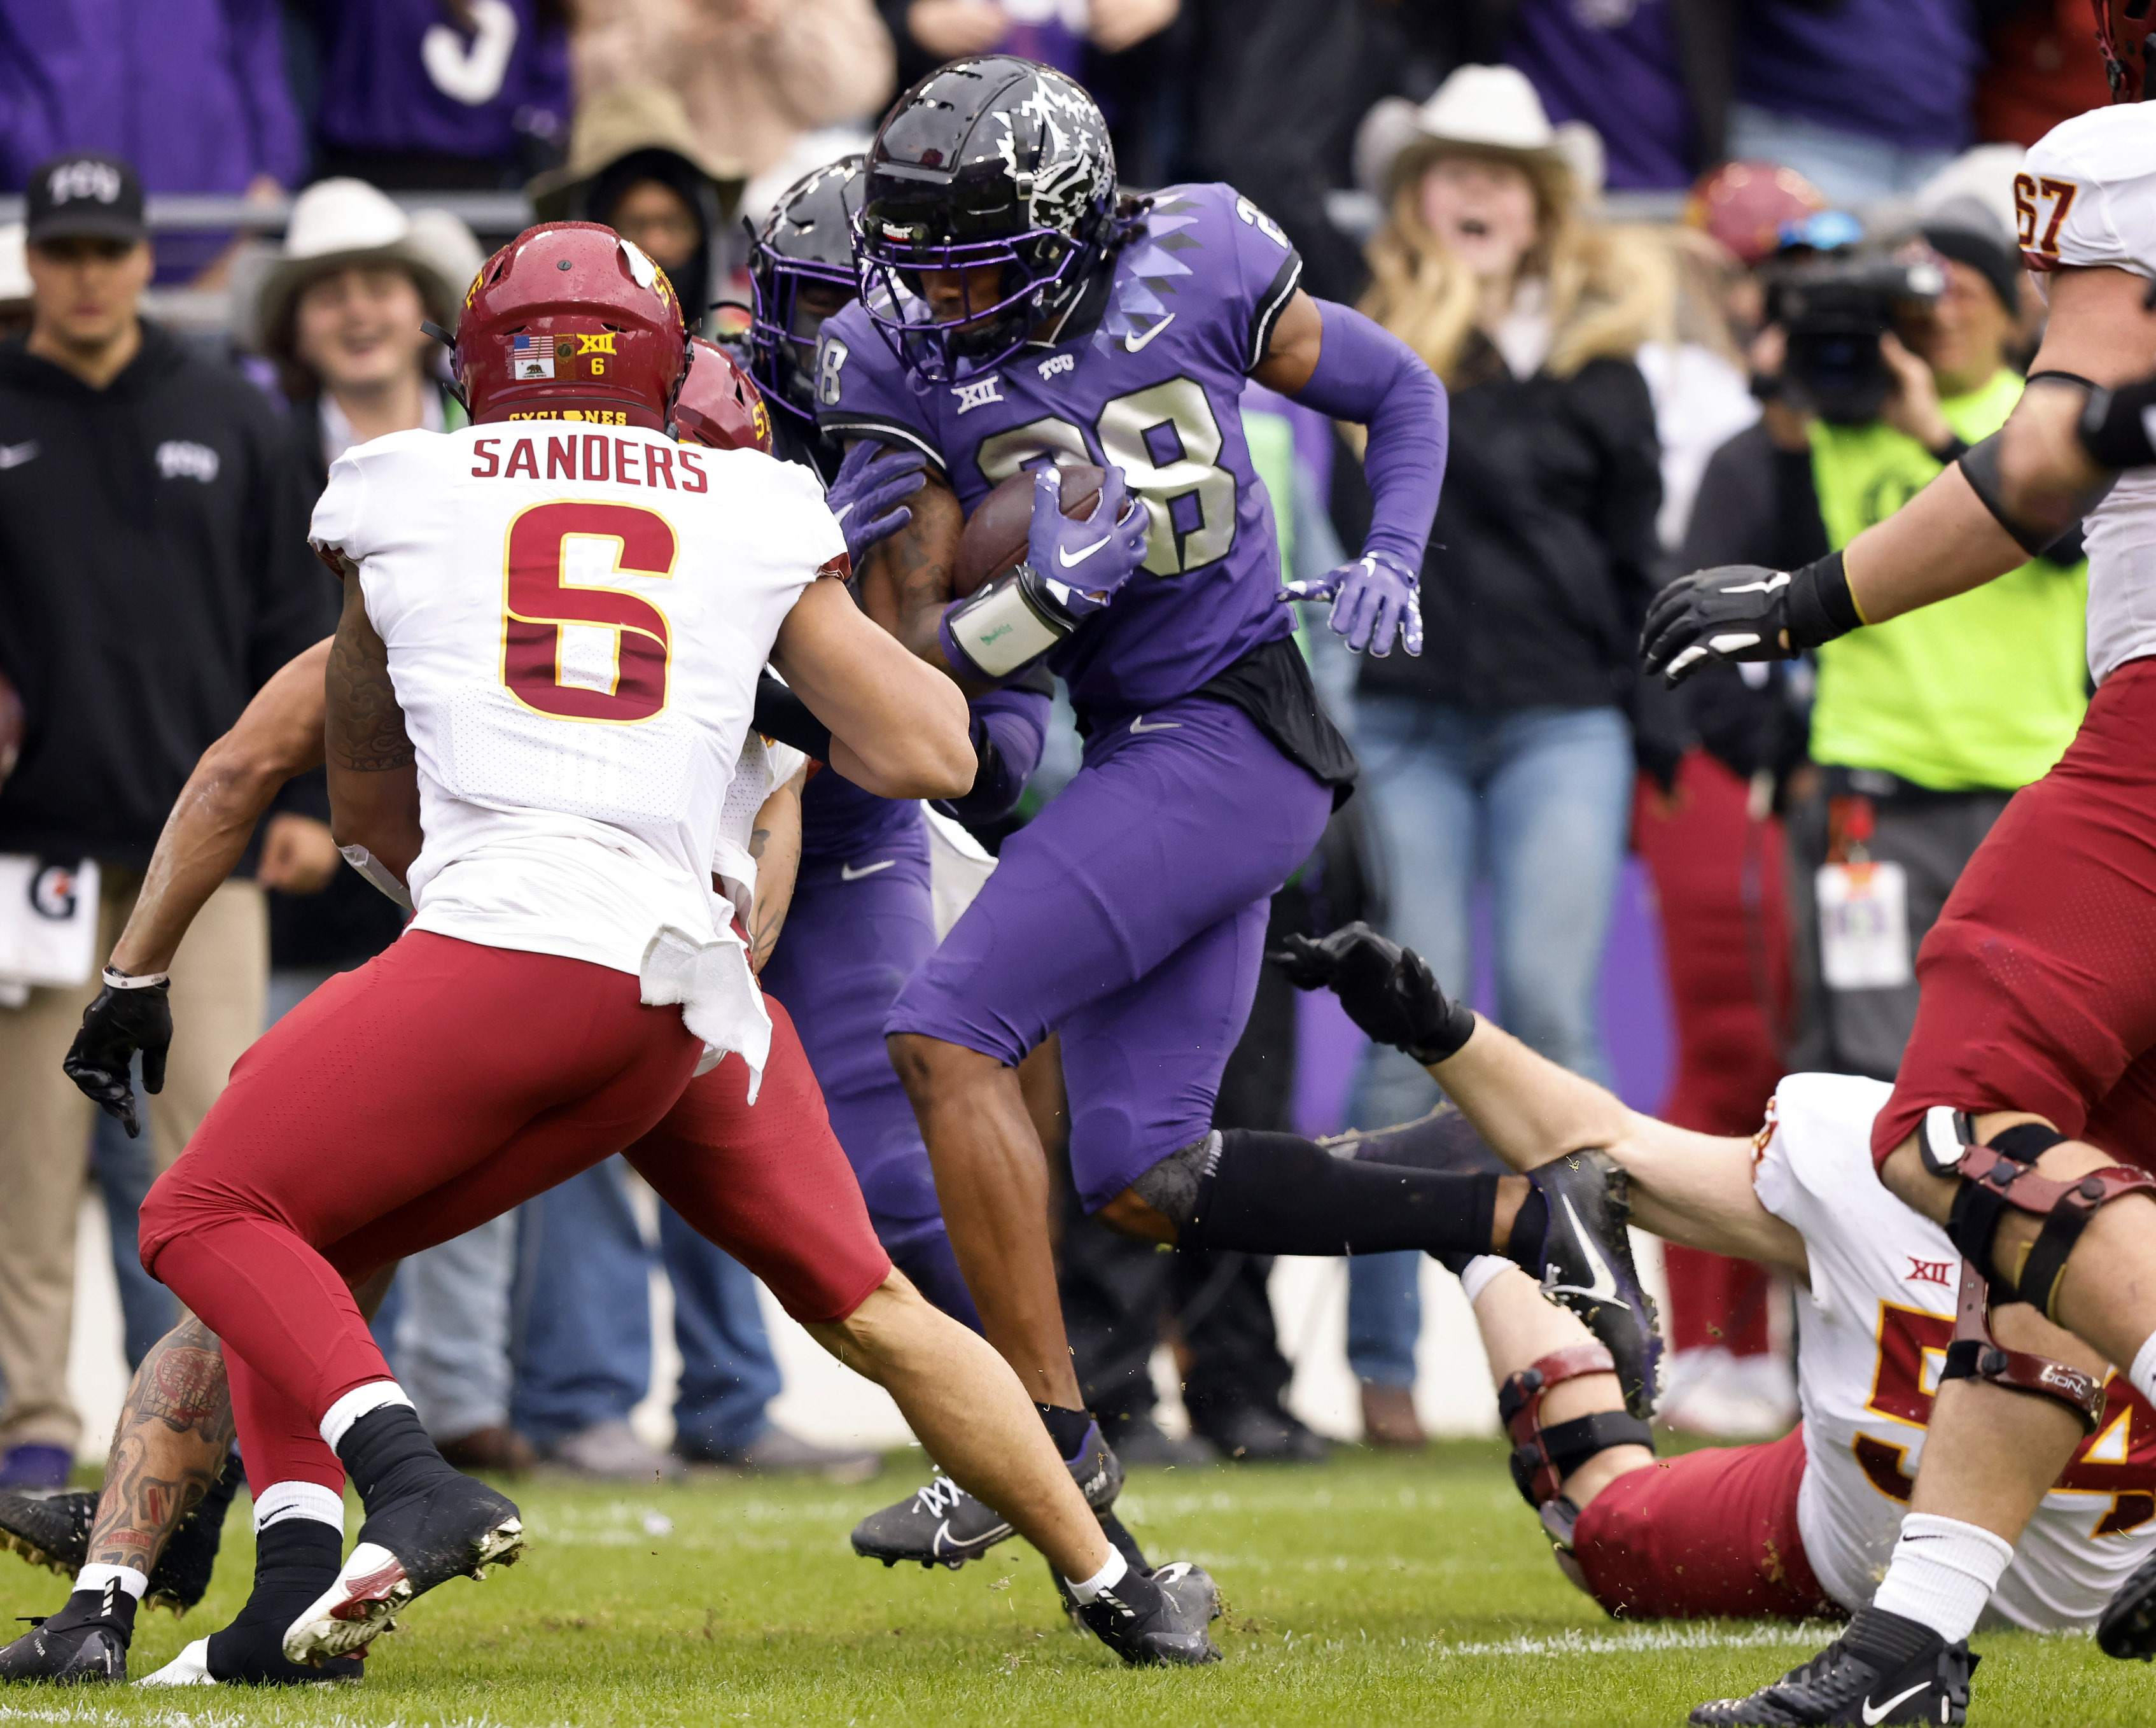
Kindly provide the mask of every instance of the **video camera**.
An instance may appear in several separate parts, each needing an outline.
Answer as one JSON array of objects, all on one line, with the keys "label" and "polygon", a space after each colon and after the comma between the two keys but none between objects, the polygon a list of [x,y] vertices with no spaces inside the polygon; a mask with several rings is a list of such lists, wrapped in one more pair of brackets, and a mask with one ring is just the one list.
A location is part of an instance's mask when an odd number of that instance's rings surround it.
[{"label": "video camera", "polygon": [[1933,302],[1947,286],[1944,271],[1934,256],[1921,247],[1890,256],[1857,255],[1834,256],[1792,266],[1768,284],[1767,316],[1786,332],[1787,349],[1779,397],[1788,404],[1835,424],[1859,424],[1878,419],[1892,384],[1879,339],[1893,328],[1897,315]]}]

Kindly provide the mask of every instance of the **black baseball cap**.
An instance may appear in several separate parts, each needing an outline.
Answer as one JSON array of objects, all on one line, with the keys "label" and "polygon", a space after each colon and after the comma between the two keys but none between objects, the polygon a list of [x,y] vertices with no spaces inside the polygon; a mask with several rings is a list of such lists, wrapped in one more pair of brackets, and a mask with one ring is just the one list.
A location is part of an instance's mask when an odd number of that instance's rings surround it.
[{"label": "black baseball cap", "polygon": [[143,190],[132,165],[117,156],[87,152],[66,153],[47,159],[31,172],[26,188],[26,243],[33,244],[71,237],[95,237],[133,243],[146,238]]}]

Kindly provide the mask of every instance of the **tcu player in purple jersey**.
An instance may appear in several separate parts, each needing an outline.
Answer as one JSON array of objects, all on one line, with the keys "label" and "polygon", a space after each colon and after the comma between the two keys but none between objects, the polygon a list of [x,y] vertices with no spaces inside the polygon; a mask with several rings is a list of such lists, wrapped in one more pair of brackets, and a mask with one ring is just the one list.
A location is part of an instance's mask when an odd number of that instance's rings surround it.
[{"label": "tcu player in purple jersey", "polygon": [[[882,1024],[901,986],[935,947],[926,820],[918,801],[882,800],[834,774],[815,774],[803,791],[802,856],[787,936],[766,967],[763,983],[794,1015],[839,1140],[859,1180],[884,1249],[933,1304],[978,1330],[980,1319],[950,1250],[921,1132],[886,1048]],[[855,558],[911,520],[903,500],[921,486],[923,457],[864,445],[846,461],[840,445],[815,427],[812,363],[823,320],[856,297],[850,228],[865,178],[862,158],[855,154],[812,172],[783,193],[754,238],[750,270],[755,300],[748,347],[748,368],[773,412],[773,453],[819,471]],[[1040,755],[1052,686],[1045,671],[975,697],[970,704],[979,770],[968,797],[938,807],[963,822],[992,821],[1014,805]],[[759,723],[819,756],[824,736],[802,706],[771,690],[759,710]]]},{"label": "tcu player in purple jersey", "polygon": [[[1651,1318],[1625,1247],[1621,1177],[1590,1154],[1511,1179],[1359,1163],[1291,1134],[1212,1130],[1217,1084],[1251,1005],[1270,896],[1306,856],[1356,772],[1353,753],[1319,709],[1285,608],[1270,506],[1246,448],[1238,404],[1250,378],[1367,428],[1373,523],[1361,558],[1294,598],[1333,599],[1332,624],[1357,650],[1420,649],[1416,580],[1443,471],[1446,409],[1441,385],[1409,348],[1355,312],[1299,291],[1300,260],[1276,224],[1226,185],[1173,186],[1147,199],[1121,198],[1102,117],[1079,85],[1042,65],[997,55],[947,64],[900,99],[872,146],[855,244],[864,298],[826,320],[814,372],[819,422],[827,435],[916,451],[929,467],[905,524],[865,558],[861,592],[870,613],[970,691],[994,687],[1042,663],[1065,680],[1087,742],[1081,772],[1031,825],[1004,843],[997,874],[901,993],[885,1028],[924,1133],[950,1237],[990,1339],[1018,1370],[1089,1499],[1111,1503],[1122,1473],[1081,1404],[1049,1252],[1045,1162],[1019,1095],[1016,1065],[1053,1030],[1061,1034],[1074,1178],[1086,1208],[1131,1235],[1262,1253],[1507,1252],[1540,1274],[1605,1339],[1641,1416],[1652,1376]],[[856,1529],[856,1550],[875,1557],[959,1564],[1010,1533],[998,1514],[940,1479]],[[949,579],[963,514],[1001,480],[1039,466],[1028,558],[1011,574],[955,603]],[[1065,520],[1050,463],[1094,461],[1108,471],[1092,518]]]}]

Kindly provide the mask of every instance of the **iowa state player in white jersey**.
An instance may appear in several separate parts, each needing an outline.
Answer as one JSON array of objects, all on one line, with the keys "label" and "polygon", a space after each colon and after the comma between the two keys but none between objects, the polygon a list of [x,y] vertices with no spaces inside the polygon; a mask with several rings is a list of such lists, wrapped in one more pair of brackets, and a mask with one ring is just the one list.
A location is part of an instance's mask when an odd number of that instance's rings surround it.
[{"label": "iowa state player in white jersey", "polygon": [[[1926,1425],[1955,1327],[1961,1255],[1939,1227],[1909,1209],[1878,1182],[1870,1163],[1871,1130],[1892,1089],[1867,1077],[1804,1073],[1782,1081],[1762,1132],[1752,1139],[1699,1134],[1646,1116],[1480,1021],[1466,1042],[1429,1069],[1457,1106],[1420,1122],[1347,1136],[1334,1149],[1366,1159],[1440,1163],[1486,1146],[1519,1168],[1592,1147],[1608,1152],[1628,1173],[1632,1221],[1672,1241],[1774,1266],[1807,1291],[1798,1362],[1802,1422],[1773,1443],[1706,1448],[1658,1463],[1630,1434],[1605,1349],[1512,1263],[1488,1257],[1463,1268],[1514,1446],[1514,1477],[1555,1541],[1565,1571],[1610,1612],[1626,1618],[1841,1617],[1868,1605],[1888,1562],[1927,1439]],[[2045,1496],[1989,1596],[1989,1618],[2038,1631],[2092,1628],[2119,1582],[2156,1550],[2156,1407],[2113,1376],[2099,1421]],[[1304,985],[1331,984],[1372,1035],[1398,1042],[1412,1022],[1445,1019],[1443,995],[1415,956],[1358,924],[1293,947],[1293,975]],[[1424,1005],[1413,1017],[1395,1005],[1410,996]]]},{"label": "iowa state player in white jersey", "polygon": [[[1971,1272],[1964,1338],[1940,1395],[1902,1539],[1873,1604],[1825,1653],[1750,1698],[1701,1707],[1700,1722],[1959,1720],[1969,1664],[1965,1640],[2027,1520],[2085,1432],[2102,1364],[2117,1363],[2145,1397],[2156,1386],[2156,478],[2108,469],[2119,440],[2120,388],[2156,370],[2156,109],[2134,103],[2070,119],[2032,148],[2015,183],[2024,255],[2046,292],[2051,316],[2025,394],[2005,427],[1843,551],[1793,573],[1730,566],[1674,583],[1650,610],[1644,656],[1676,682],[1703,661],[1779,658],[1991,580],[2086,516],[2090,670],[2097,687],[2076,739],[2052,771],[2017,795],[1968,866],[1917,958],[1921,1007],[1892,1098],[1874,1123],[1872,1151],[1888,1187],[1948,1232]],[[2098,1627],[2098,1642],[2114,1656],[2156,1655],[2156,1564],[2129,1578]]]},{"label": "iowa state player in white jersey", "polygon": [[[248,1052],[223,1101],[144,1206],[143,1259],[221,1338],[249,1479],[295,1502],[336,1492],[348,1469],[368,1516],[336,1584],[292,1621],[282,1648],[297,1663],[362,1648],[401,1603],[448,1578],[514,1556],[523,1537],[513,1504],[442,1463],[374,1347],[346,1287],[369,1268],[458,1232],[645,1136],[672,1110],[700,1063],[732,1056],[752,1097],[772,1036],[729,907],[709,886],[723,796],[743,747],[757,675],[768,659],[834,731],[833,765],[889,795],[954,795],[973,772],[963,702],[863,619],[842,589],[843,543],[814,487],[756,452],[684,453],[662,431],[686,360],[681,320],[665,278],[638,249],[593,224],[536,228],[489,261],[468,297],[457,362],[475,423],[462,434],[383,439],[341,460],[316,514],[316,539],[347,579],[346,611],[328,661],[326,735],[334,819],[341,841],[412,890],[414,924],[386,954],[330,984]],[[947,1347],[913,1374],[951,1387],[926,1407],[947,1468],[974,1475],[1057,1566],[1119,1649],[1163,1618],[1165,1589],[1124,1569],[1039,1430],[1014,1376],[965,1329],[937,1316]],[[722,1237],[726,1206],[690,1144],[662,1147],[645,1173],[692,1225]],[[911,1296],[877,1253],[815,1329],[834,1348]],[[829,1195],[870,1242],[857,1188]],[[1185,1644],[1204,1653],[1202,1613]]]}]

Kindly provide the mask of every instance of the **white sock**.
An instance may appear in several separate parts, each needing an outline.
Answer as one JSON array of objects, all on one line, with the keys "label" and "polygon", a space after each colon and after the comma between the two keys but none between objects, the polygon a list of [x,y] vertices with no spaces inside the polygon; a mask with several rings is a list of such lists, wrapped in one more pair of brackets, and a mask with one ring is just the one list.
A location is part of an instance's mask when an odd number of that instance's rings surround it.
[{"label": "white sock", "polygon": [[258,1534],[270,1524],[293,1518],[307,1518],[332,1526],[341,1535],[345,1520],[342,1495],[316,1483],[295,1480],[271,1484],[254,1501],[254,1527]]},{"label": "white sock", "polygon": [[1092,1576],[1082,1581],[1066,1581],[1073,1596],[1081,1605],[1090,1603],[1122,1580],[1129,1570],[1127,1562],[1120,1551],[1111,1547],[1107,1562]]},{"label": "white sock", "polygon": [[2137,1352],[2128,1375],[2130,1384],[2145,1397],[2156,1397],[2156,1391],[2150,1389],[2156,1385],[2156,1333],[2153,1333]]},{"label": "white sock", "polygon": [[148,1581],[146,1574],[132,1567],[101,1564],[85,1565],[77,1575],[72,1587],[74,1592],[101,1592],[116,1579],[123,1590],[138,1602],[143,1599]]},{"label": "white sock", "polygon": [[2014,1553],[2013,1546],[2002,1537],[1971,1524],[1937,1515],[1907,1514],[1885,1577],[1871,1605],[1929,1626],[1949,1643],[1968,1638]]},{"label": "white sock", "polygon": [[1470,1260],[1459,1275],[1459,1281],[1463,1292],[1471,1305],[1496,1278],[1505,1271],[1518,1269],[1516,1263],[1503,1257],[1483,1254]]},{"label": "white sock", "polygon": [[337,1398],[320,1421],[320,1432],[333,1451],[352,1425],[362,1417],[384,1406],[402,1405],[410,1408],[412,1401],[395,1380],[385,1380],[361,1386]]}]

